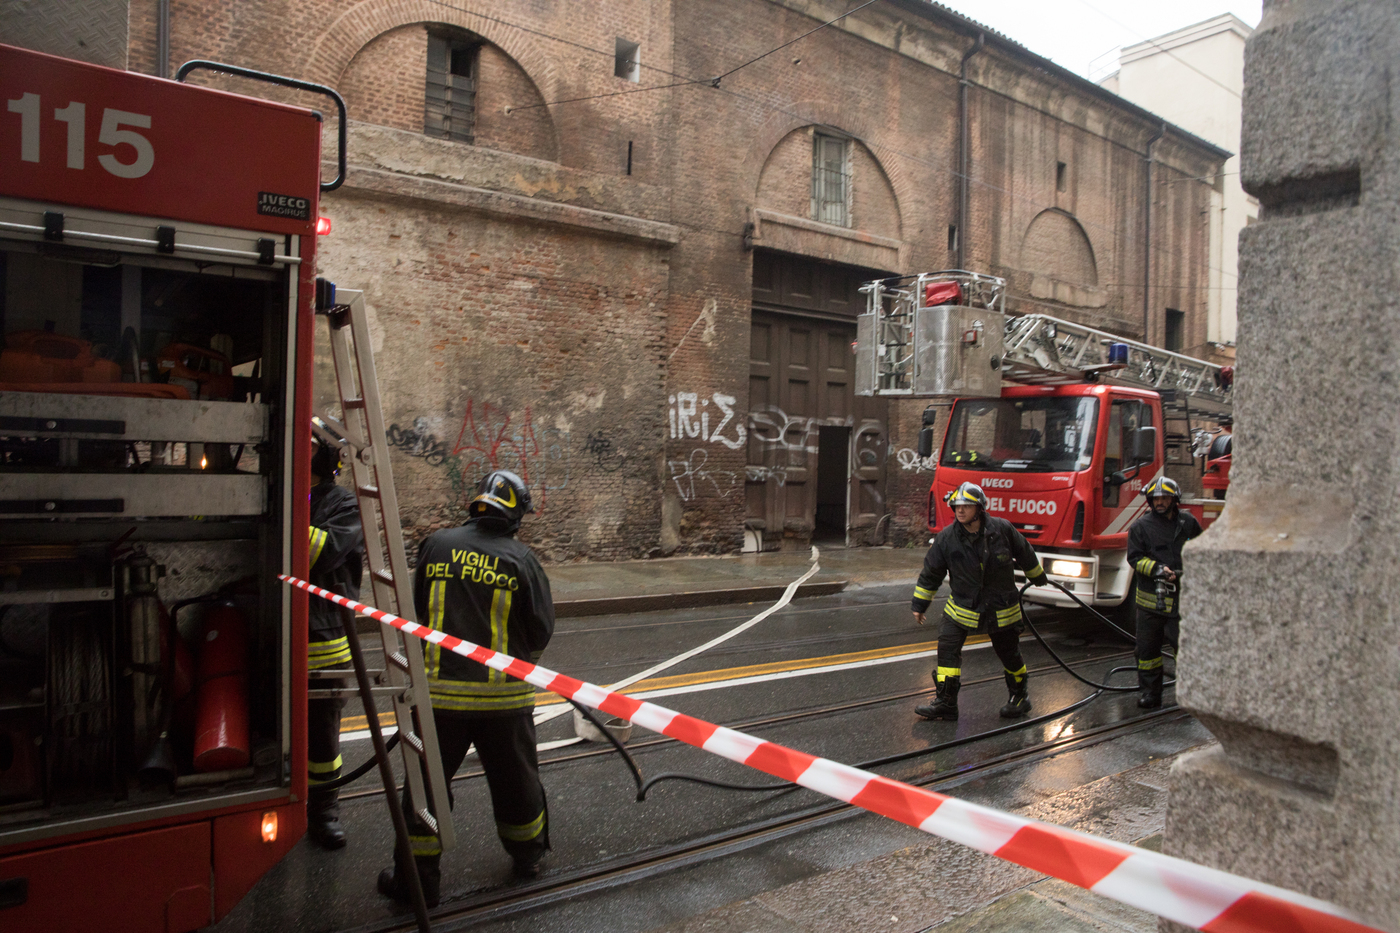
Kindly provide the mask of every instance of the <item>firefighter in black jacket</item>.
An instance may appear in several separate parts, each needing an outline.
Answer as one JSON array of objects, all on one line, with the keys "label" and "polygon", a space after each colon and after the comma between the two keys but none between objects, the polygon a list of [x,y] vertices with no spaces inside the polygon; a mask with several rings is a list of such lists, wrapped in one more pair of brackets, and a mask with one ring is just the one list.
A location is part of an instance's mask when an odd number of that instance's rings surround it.
[{"label": "firefighter in black jacket", "polygon": [[1136,651],[1139,687],[1138,706],[1145,709],[1161,707],[1164,677],[1162,652],[1164,641],[1177,645],[1179,634],[1179,597],[1183,544],[1201,534],[1202,528],[1193,515],[1180,509],[1181,490],[1175,480],[1159,476],[1143,489],[1151,509],[1134,523],[1129,530],[1127,559],[1136,571]]},{"label": "firefighter in black jacket", "polygon": [[1033,548],[1009,521],[986,515],[987,498],[979,486],[964,482],[947,498],[957,520],[939,532],[928,552],[911,601],[915,620],[922,626],[928,607],[946,575],[952,592],[945,604],[938,644],[935,702],[916,708],[915,713],[930,720],[954,720],[958,718],[957,698],[960,685],[962,648],[969,633],[986,632],[1002,664],[1010,698],[999,714],[1012,719],[1030,711],[1026,668],[1019,649],[1022,615],[1012,564],[1021,568],[1029,581],[1042,585],[1047,580]]},{"label": "firefighter in black jacket", "polygon": [[[363,534],[357,501],[353,493],[335,483],[341,466],[338,448],[315,437],[311,465],[313,485],[310,495],[309,582],[358,601],[361,583]],[[324,848],[335,849],[345,846],[345,834],[339,819],[338,790],[317,787],[341,776],[340,727],[344,698],[308,699],[308,835]],[[353,613],[324,599],[311,599],[309,609],[308,671],[347,667],[351,658],[342,620]],[[312,679],[311,688],[338,689],[346,687],[344,678]]]},{"label": "firefighter in black jacket", "polygon": [[[547,576],[529,548],[514,537],[524,515],[533,510],[529,490],[516,474],[498,469],[484,477],[470,506],[467,525],[434,533],[421,546],[416,567],[414,590],[418,621],[474,643],[531,662],[537,662],[554,632],[554,610]],[[451,778],[474,745],[490,789],[497,835],[514,861],[515,874],[526,878],[538,875],[538,863],[550,847],[544,791],[539,778],[533,717],[535,687],[469,659],[428,644],[425,657],[434,720],[450,799]],[[440,899],[439,839],[411,812],[406,792],[403,803],[416,863],[429,907]],[[396,864],[379,875],[379,891],[398,900],[409,900],[397,854]]]}]

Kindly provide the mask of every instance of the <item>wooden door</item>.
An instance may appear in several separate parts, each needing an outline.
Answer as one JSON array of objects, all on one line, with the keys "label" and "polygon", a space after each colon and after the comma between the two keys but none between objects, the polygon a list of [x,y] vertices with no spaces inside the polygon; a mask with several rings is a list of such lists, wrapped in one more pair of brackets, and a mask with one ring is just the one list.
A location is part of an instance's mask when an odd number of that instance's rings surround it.
[{"label": "wooden door", "polygon": [[764,550],[777,550],[785,539],[793,546],[806,546],[815,527],[819,444],[823,424],[851,428],[846,470],[851,487],[847,505],[849,543],[853,518],[860,527],[874,526],[882,513],[885,450],[884,401],[859,399],[854,395],[854,324],[755,311],[751,322],[748,462],[746,473],[747,527],[763,532]]}]

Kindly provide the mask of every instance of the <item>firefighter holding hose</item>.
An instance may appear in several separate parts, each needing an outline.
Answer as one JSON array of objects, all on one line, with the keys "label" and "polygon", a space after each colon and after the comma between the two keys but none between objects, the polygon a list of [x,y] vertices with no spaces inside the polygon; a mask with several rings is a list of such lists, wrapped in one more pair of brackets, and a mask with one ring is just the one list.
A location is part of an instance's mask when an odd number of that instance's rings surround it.
[{"label": "firefighter holding hose", "polygon": [[1192,514],[1180,509],[1181,490],[1177,481],[1160,476],[1144,487],[1143,492],[1150,505],[1149,511],[1134,522],[1129,531],[1127,559],[1136,572],[1136,649],[1139,689],[1138,706],[1146,710],[1161,707],[1164,678],[1162,653],[1164,642],[1178,645],[1180,617],[1179,595],[1183,563],[1182,550],[1184,544],[1202,533],[1202,527]]},{"label": "firefighter holding hose", "polygon": [[[528,546],[514,537],[524,516],[533,510],[529,489],[515,473],[498,469],[483,477],[464,526],[434,532],[421,546],[415,571],[414,594],[417,619],[435,629],[532,663],[537,662],[554,632],[554,610],[547,576]],[[489,785],[498,838],[513,860],[517,877],[532,878],[550,845],[544,792],[539,777],[534,720],[535,687],[432,644],[426,646],[425,665],[444,774],[451,802],[451,778],[474,745]],[[412,810],[406,792],[403,802],[414,858],[428,907],[440,901],[440,841]],[[395,865],[380,872],[379,892],[398,900],[408,901],[408,885],[396,850]]]},{"label": "firefighter holding hose", "polygon": [[938,643],[935,702],[915,708],[917,715],[929,720],[957,720],[957,701],[960,685],[962,648],[969,634],[986,633],[1003,666],[1009,698],[999,715],[1014,719],[1030,711],[1026,667],[1018,646],[1023,616],[1013,570],[1019,565],[1029,581],[1038,585],[1046,583],[1046,576],[1032,547],[1010,522],[987,514],[987,497],[978,485],[965,481],[947,498],[957,520],[938,533],[929,549],[913,595],[912,608],[916,623],[923,625],[928,606],[946,576],[952,591],[944,606]]},{"label": "firefighter holding hose", "polygon": [[[363,529],[355,495],[335,482],[341,468],[339,447],[318,437],[313,437],[311,468],[313,486],[310,495],[309,560],[309,582],[341,595],[358,601],[362,572]],[[343,759],[340,750],[340,727],[344,698],[308,699],[308,764],[307,835],[327,850],[345,847],[346,836],[339,818],[338,790],[321,786],[340,777]],[[309,607],[308,634],[308,671],[347,667],[352,660],[342,621],[353,612],[324,599],[311,599]],[[344,678],[312,680],[312,688],[344,689]]]}]

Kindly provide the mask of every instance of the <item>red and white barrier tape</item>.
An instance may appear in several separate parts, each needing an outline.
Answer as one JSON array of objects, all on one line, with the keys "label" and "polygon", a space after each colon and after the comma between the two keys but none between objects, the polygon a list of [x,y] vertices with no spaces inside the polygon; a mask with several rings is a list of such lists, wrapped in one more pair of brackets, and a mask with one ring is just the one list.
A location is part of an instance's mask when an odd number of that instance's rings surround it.
[{"label": "red and white barrier tape", "polygon": [[1327,902],[1144,849],[962,801],[798,751],[618,694],[457,638],[335,594],[294,577],[278,575],[284,581],[521,680],[721,756],[842,801],[1208,933],[1379,933],[1354,919],[1350,913]]}]

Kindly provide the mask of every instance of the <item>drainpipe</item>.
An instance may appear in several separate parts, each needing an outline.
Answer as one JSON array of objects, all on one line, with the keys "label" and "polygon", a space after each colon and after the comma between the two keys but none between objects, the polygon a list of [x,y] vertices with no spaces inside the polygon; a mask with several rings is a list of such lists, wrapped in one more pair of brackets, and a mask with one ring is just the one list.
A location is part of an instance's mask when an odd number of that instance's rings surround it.
[{"label": "drainpipe", "polygon": [[162,78],[169,78],[170,36],[170,0],[158,0],[157,9],[157,31],[155,75]]},{"label": "drainpipe", "polygon": [[1166,125],[1164,121],[1146,146],[1145,173],[1144,263],[1143,280],[1144,284],[1143,307],[1143,343],[1149,343],[1151,279],[1151,268],[1152,248],[1151,244],[1152,226],[1154,145],[1166,134]]},{"label": "drainpipe", "polygon": [[957,250],[957,269],[967,269],[966,245],[969,226],[970,200],[969,82],[967,76],[968,61],[985,47],[985,33],[979,32],[975,43],[962,55],[960,67],[959,102],[959,188]]}]

